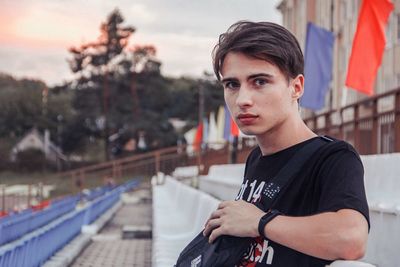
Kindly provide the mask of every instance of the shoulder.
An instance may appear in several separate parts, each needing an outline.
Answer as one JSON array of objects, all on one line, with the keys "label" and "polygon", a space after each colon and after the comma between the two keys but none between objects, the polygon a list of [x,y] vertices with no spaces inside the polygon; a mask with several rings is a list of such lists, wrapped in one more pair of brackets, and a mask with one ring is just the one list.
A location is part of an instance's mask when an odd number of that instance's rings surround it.
[{"label": "shoulder", "polygon": [[337,211],[341,209],[353,209],[360,212],[369,222],[368,207],[365,193],[364,180],[364,168],[359,155],[352,145],[344,141],[335,140],[324,147],[320,155],[314,177],[317,192],[319,193],[318,212],[329,211]]},{"label": "shoulder", "polygon": [[331,138],[333,141],[328,142],[319,148],[310,159],[304,167],[304,170],[313,181],[317,184],[321,185],[327,182],[329,183],[347,179],[350,183],[352,180],[361,181],[363,180],[364,170],[362,162],[358,153],[351,144],[345,141]]},{"label": "shoulder", "polygon": [[313,161],[315,174],[319,178],[320,182],[326,182],[330,180],[335,181],[345,180],[349,182],[353,180],[361,181],[363,180],[364,170],[360,156],[353,146],[349,143],[342,140],[334,139],[334,141],[330,142],[323,146],[321,148],[316,154]]},{"label": "shoulder", "polygon": [[347,159],[351,159],[357,161],[361,164],[361,160],[359,155],[355,148],[349,143],[345,141],[329,137],[327,137],[334,141],[329,142],[321,147],[314,156],[314,158],[322,164],[329,162],[336,159],[336,160],[340,159],[344,157]]}]

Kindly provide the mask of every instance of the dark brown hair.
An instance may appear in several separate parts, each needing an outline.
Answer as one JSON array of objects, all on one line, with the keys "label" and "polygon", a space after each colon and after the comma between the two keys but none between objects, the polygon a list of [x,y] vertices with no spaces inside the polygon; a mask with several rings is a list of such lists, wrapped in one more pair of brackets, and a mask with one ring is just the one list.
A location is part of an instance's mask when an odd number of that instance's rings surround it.
[{"label": "dark brown hair", "polygon": [[287,79],[294,78],[299,74],[304,74],[304,61],[302,52],[298,42],[294,35],[285,28],[277,24],[269,22],[260,22],[240,21],[230,26],[226,33],[220,34],[218,43],[213,50],[213,61],[214,71],[218,80],[221,80],[220,72],[226,55],[230,52],[241,52],[248,56],[267,61],[275,65],[280,69]]}]

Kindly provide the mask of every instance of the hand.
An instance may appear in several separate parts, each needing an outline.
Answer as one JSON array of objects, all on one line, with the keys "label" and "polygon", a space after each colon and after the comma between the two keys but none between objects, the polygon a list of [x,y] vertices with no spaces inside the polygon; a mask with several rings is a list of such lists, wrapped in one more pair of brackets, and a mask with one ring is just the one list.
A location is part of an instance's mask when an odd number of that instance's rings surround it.
[{"label": "hand", "polygon": [[212,243],[218,237],[222,235],[228,235],[240,237],[255,237],[259,236],[258,229],[258,225],[261,218],[265,213],[254,205],[239,199],[238,201],[225,201],[220,203],[217,210],[213,212],[207,221],[203,233],[205,236],[209,236],[209,242]]}]

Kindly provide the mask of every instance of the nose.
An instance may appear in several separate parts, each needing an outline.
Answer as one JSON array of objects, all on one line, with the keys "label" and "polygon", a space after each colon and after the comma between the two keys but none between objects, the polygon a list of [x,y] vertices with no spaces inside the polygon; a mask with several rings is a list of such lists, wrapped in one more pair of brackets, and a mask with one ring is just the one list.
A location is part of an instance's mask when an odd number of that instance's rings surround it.
[{"label": "nose", "polygon": [[252,105],[253,105],[253,98],[251,90],[250,90],[244,86],[242,86],[239,90],[236,100],[236,104],[241,108],[248,107]]}]

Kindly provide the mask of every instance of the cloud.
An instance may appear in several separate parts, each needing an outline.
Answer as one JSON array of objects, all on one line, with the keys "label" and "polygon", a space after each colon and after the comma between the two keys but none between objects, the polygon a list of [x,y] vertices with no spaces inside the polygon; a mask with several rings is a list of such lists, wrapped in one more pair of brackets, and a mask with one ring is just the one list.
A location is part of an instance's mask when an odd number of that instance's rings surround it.
[{"label": "cloud", "polygon": [[61,51],[57,49],[50,49],[43,51],[35,49],[29,49],[22,47],[6,47],[6,49],[0,49],[0,58],[3,58],[0,62],[0,72],[11,74],[17,77],[24,77],[43,80],[51,85],[62,83],[65,80],[72,78],[72,74],[67,63],[66,59],[68,55],[66,51]]},{"label": "cloud", "polygon": [[77,46],[85,42],[96,40],[99,34],[100,23],[106,20],[107,15],[115,8],[119,8],[125,19],[125,25],[134,26],[137,30],[131,39],[131,44],[154,44],[158,51],[158,56],[162,63],[162,72],[167,75],[184,75],[201,76],[204,70],[211,71],[211,51],[220,33],[224,32],[230,25],[239,20],[268,21],[280,22],[281,18],[276,6],[281,0],[204,0],[200,1],[172,0],[165,1],[161,0],[117,0],[111,1],[101,0],[21,0],[17,1],[9,0],[2,0],[2,9],[0,9],[0,53],[1,59],[0,64],[0,71],[6,71],[12,74],[33,76],[42,79],[51,84],[59,83],[63,80],[71,77],[66,60],[68,56],[67,48],[71,46]]},{"label": "cloud", "polygon": [[174,33],[165,33],[161,34],[145,35],[143,36],[138,34],[137,38],[139,42],[156,44],[157,50],[157,56],[163,64],[162,67],[162,72],[167,75],[172,76],[190,75],[191,76],[201,76],[204,70],[211,71],[211,51],[216,40],[217,39],[208,37],[192,35],[185,35]]},{"label": "cloud", "polygon": [[126,12],[128,16],[134,18],[135,20],[139,20],[143,23],[153,23],[157,18],[157,14],[153,11],[143,4],[139,4],[135,3],[128,9],[128,12]]}]

